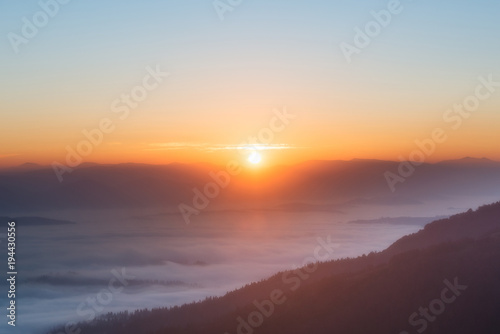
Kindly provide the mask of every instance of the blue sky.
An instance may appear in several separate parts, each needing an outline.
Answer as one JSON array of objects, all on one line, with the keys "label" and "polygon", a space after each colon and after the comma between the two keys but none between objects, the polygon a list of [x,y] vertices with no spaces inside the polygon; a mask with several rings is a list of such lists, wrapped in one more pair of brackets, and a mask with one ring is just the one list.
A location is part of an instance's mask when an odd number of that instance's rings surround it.
[{"label": "blue sky", "polygon": [[[401,0],[403,9],[380,34],[348,64],[339,47],[341,42],[353,43],[355,26],[362,27],[372,19],[370,12],[385,9],[389,1],[336,1],[244,0],[220,20],[211,1],[130,1],[110,2],[73,0],[59,7],[59,11],[16,55],[8,39],[9,32],[20,34],[24,16],[30,19],[41,8],[37,1],[15,1],[1,0],[0,5],[0,63],[3,71],[0,83],[4,104],[2,112],[2,142],[14,133],[29,130],[40,136],[49,131],[58,134],[45,143],[51,153],[61,149],[54,145],[62,140],[75,140],[68,131],[79,132],[107,112],[109,103],[142,76],[146,66],[160,64],[173,74],[167,86],[144,107],[151,110],[147,119],[134,119],[135,125],[148,132],[148,123],[164,122],[167,130],[175,137],[174,128],[188,124],[191,119],[209,119],[211,115],[245,123],[234,127],[236,133],[252,131],[245,124],[258,125],[272,106],[285,104],[308,113],[303,122],[304,129],[316,122],[333,126],[358,119],[372,123],[371,115],[376,114],[380,122],[405,121],[397,116],[405,109],[420,127],[435,122],[440,116],[438,111],[470,91],[481,74],[500,73],[499,19],[500,2],[492,1],[457,1]],[[5,148],[0,155],[16,151],[27,153],[30,138],[26,138],[20,148]],[[311,140],[305,144],[317,145],[318,140]],[[165,143],[176,138],[161,138]],[[123,131],[132,131],[125,124]]]}]

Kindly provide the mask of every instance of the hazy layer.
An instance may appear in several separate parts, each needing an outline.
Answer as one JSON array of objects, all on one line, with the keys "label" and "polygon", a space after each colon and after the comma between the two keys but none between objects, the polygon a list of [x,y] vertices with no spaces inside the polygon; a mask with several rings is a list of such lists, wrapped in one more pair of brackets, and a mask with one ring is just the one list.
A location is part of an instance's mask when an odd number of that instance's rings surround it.
[{"label": "hazy layer", "polygon": [[356,206],[349,212],[342,213],[241,211],[237,212],[203,213],[189,225],[184,224],[181,217],[139,210],[43,213],[46,217],[74,220],[77,224],[54,226],[19,226],[18,231],[18,264],[19,268],[18,325],[27,334],[69,321],[81,321],[89,318],[93,310],[86,298],[95,298],[114,276],[111,271],[124,269],[127,274],[133,276],[121,292],[113,295],[112,300],[94,315],[123,310],[177,305],[202,299],[207,296],[219,295],[253,281],[262,279],[278,271],[302,265],[305,258],[312,256],[319,237],[324,238],[330,235],[336,246],[333,258],[352,257],[384,249],[401,236],[418,231],[423,226],[403,224],[352,224],[349,220],[399,216],[432,217],[438,215],[449,215],[468,208],[467,203],[479,205],[487,199],[444,200],[439,203],[402,206]]}]

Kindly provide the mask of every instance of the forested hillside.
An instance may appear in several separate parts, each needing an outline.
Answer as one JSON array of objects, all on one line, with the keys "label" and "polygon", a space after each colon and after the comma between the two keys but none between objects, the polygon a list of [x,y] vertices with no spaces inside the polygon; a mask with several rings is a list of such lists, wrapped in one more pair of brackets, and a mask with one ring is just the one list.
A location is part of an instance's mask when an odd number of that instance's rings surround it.
[{"label": "forested hillside", "polygon": [[209,298],[205,301],[177,307],[135,311],[131,313],[108,314],[90,323],[78,324],[83,333],[104,334],[126,334],[149,333],[162,334],[185,333],[273,333],[405,333],[500,333],[500,202],[431,223],[418,233],[404,237],[383,252],[366,255],[353,259],[344,259],[323,263],[296,271],[279,273],[266,280],[248,285],[219,298]]}]

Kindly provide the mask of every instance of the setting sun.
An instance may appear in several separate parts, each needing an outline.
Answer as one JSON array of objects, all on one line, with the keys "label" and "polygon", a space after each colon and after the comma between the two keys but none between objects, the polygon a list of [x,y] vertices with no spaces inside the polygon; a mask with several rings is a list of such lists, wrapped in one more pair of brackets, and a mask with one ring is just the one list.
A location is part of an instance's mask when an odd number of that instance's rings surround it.
[{"label": "setting sun", "polygon": [[254,151],[254,153],[253,151],[249,157],[248,156],[248,161],[253,164],[259,164],[261,162],[262,158],[260,154]]}]

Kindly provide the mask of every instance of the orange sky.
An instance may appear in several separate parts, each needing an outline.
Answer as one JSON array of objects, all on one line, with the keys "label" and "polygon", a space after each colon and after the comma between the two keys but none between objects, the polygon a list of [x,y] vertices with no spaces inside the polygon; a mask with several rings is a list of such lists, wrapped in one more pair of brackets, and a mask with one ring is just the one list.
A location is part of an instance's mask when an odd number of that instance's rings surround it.
[{"label": "orange sky", "polygon": [[[496,36],[498,21],[494,15],[475,6],[442,8],[454,13],[429,22],[430,4],[414,3],[411,11],[402,13],[409,19],[394,22],[349,64],[337,46],[353,39],[353,28],[367,19],[358,13],[368,13],[374,8],[332,3],[305,8],[299,4],[276,2],[265,10],[257,4],[235,13],[234,19],[222,22],[208,8],[184,5],[173,8],[167,3],[123,8],[119,18],[102,8],[97,14],[91,3],[65,7],[67,12],[54,20],[18,53],[6,52],[0,58],[3,69],[0,87],[3,95],[0,128],[0,167],[30,162],[48,165],[55,161],[64,163],[68,147],[74,150],[86,139],[82,132],[99,128],[102,121],[109,118],[107,132],[81,161],[104,163],[135,162],[160,164],[174,162],[210,162],[219,164],[252,153],[248,147],[237,149],[249,136],[256,136],[270,126],[275,110],[285,110],[297,116],[261,148],[262,165],[289,164],[312,159],[348,159],[359,158],[392,160],[407,159],[416,146],[414,141],[430,138],[434,128],[442,128],[448,137],[426,160],[430,162],[467,156],[499,159],[500,86],[477,107],[455,130],[456,120],[444,119],[447,110],[474,95],[482,77],[500,81],[498,66],[499,49]],[[2,26],[6,31],[17,31],[20,17],[34,8],[19,4],[15,14],[3,17]],[[455,18],[468,17],[466,26]],[[166,20],[162,13],[178,13]],[[136,96],[135,100],[125,102],[124,96]],[[478,19],[470,21],[472,11]],[[427,19],[425,28],[419,23]]]}]

